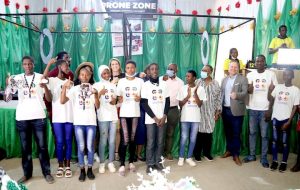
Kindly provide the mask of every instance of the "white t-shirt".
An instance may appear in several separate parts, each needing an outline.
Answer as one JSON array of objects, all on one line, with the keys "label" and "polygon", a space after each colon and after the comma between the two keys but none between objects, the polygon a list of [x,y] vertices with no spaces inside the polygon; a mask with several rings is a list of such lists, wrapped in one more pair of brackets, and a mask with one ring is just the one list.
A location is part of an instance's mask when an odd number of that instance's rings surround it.
[{"label": "white t-shirt", "polygon": [[[168,87],[168,91],[170,95],[170,107],[178,106],[179,105],[179,101],[177,99],[177,95],[180,90],[184,85],[184,83],[180,78],[176,76],[174,79],[171,79],[169,76],[168,78],[165,82]],[[158,79],[161,81],[163,81],[163,76],[162,76]]]},{"label": "white t-shirt", "polygon": [[249,95],[249,104],[248,108],[254,110],[264,111],[269,109],[268,92],[269,87],[272,81],[275,86],[278,84],[277,79],[275,73],[269,70],[265,70],[263,73],[259,73],[255,70],[253,71],[247,75],[249,85],[253,83],[253,93]]},{"label": "white t-shirt", "polygon": [[99,92],[104,88],[108,91],[103,95],[101,95],[100,100],[100,107],[97,111],[97,117],[99,121],[116,121],[118,120],[117,109],[116,105],[112,105],[110,104],[112,97],[116,98],[116,88],[115,84],[108,82],[98,82],[94,84],[93,87]]},{"label": "white t-shirt", "polygon": [[66,95],[72,103],[73,109],[73,117],[74,121],[73,124],[76,125],[95,125],[96,127],[96,118],[95,101],[94,94],[91,94],[92,89],[91,87],[93,86],[86,85],[85,89],[80,87],[83,87],[83,84],[72,87],[69,91],[68,91]]},{"label": "white t-shirt", "polygon": [[[181,122],[200,122],[201,120],[200,108],[198,106],[194,97],[194,92],[196,88],[196,86],[192,88],[191,89],[191,96],[184,106],[182,107],[181,114]],[[188,94],[188,85],[184,85],[179,92],[177,96],[177,100],[182,101]],[[197,94],[200,100],[205,101],[207,100],[205,89],[201,86],[199,86],[197,90]]]},{"label": "white t-shirt", "polygon": [[275,99],[273,107],[273,110],[272,119],[274,118],[281,121],[286,119],[290,118],[291,113],[294,105],[299,105],[299,100],[300,94],[299,89],[295,86],[287,87],[283,84],[278,84],[275,88],[272,93],[272,95]]},{"label": "white t-shirt", "polygon": [[[44,89],[40,87],[41,79],[43,75],[42,75],[38,73],[34,73],[34,75],[28,76],[25,76],[24,73],[15,76],[17,78],[21,81],[22,85],[18,89],[18,104],[16,110],[16,120],[18,121],[25,120],[29,120],[46,118],[45,109],[45,105],[43,99],[44,93]],[[32,84],[33,77],[34,76],[34,80]],[[27,80],[27,84],[26,86],[26,82]]]},{"label": "white t-shirt", "polygon": [[[165,81],[160,81],[158,87],[157,85],[150,82],[151,81],[146,81],[143,85],[141,93],[141,97],[148,100],[148,104],[154,114],[157,118],[162,118],[164,114],[165,103],[165,99],[168,97],[170,97],[169,94],[167,86]],[[155,123],[154,119],[152,119],[146,112],[145,120],[145,124],[151,124]]]},{"label": "white t-shirt", "polygon": [[66,80],[62,80],[57,77],[53,77],[49,78],[49,88],[52,94],[52,122],[55,123],[67,123],[65,122],[73,123],[73,112],[72,105],[71,101],[66,102],[65,104],[61,104],[60,99],[62,88],[62,86],[68,81]]},{"label": "white t-shirt", "polygon": [[129,80],[125,78],[120,79],[118,83],[117,90],[117,96],[121,96],[123,97],[123,101],[120,107],[120,117],[140,117],[140,102],[137,102],[134,100],[135,94],[139,96],[140,96],[143,83],[144,83],[142,79],[136,77],[132,80]]}]

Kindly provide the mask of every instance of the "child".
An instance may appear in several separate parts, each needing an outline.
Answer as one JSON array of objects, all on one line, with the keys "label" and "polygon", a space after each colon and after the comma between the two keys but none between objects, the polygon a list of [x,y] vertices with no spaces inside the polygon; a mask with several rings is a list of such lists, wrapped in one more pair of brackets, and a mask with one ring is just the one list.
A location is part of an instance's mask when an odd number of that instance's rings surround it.
[{"label": "child", "polygon": [[188,153],[186,161],[190,166],[196,166],[196,163],[192,159],[192,157],[195,145],[199,126],[201,117],[200,113],[200,109],[202,102],[206,100],[206,96],[204,88],[201,86],[196,86],[195,82],[197,75],[194,70],[189,70],[186,74],[186,79],[187,85],[183,86],[179,92],[177,96],[177,100],[179,100],[179,104],[181,108],[181,131],[180,148],[178,165],[183,167],[184,161],[185,146],[188,136],[189,138],[189,146]]},{"label": "child", "polygon": [[238,59],[238,50],[235,48],[231,48],[229,54],[229,58],[225,60],[223,68],[224,72],[224,74],[227,76],[228,75],[229,63],[234,60],[235,60],[239,63],[240,73],[242,73],[244,77],[245,75],[245,66],[246,66],[243,62],[242,60]]},{"label": "child", "polygon": [[137,171],[133,163],[135,154],[135,134],[137,126],[138,121],[138,117],[140,117],[140,93],[143,82],[143,80],[139,78],[135,77],[136,67],[136,63],[130,60],[126,62],[125,71],[126,69],[126,77],[119,80],[117,88],[117,94],[119,103],[122,103],[120,109],[120,116],[121,130],[120,128],[121,141],[119,149],[119,153],[121,165],[119,169],[119,173],[121,176],[125,176],[125,161],[127,146],[129,143],[129,170],[133,172]]},{"label": "child", "polygon": [[[96,130],[96,117],[95,106],[97,110],[100,104],[97,91],[91,87],[94,82],[93,77],[93,64],[89,62],[82,62],[77,68],[75,72],[77,77],[75,81],[75,86],[71,87],[72,83],[69,79],[63,86],[61,97],[61,103],[63,104],[70,100],[72,104],[73,108],[73,114],[75,130],[76,140],[77,140],[79,165],[81,169],[79,180],[81,182],[85,181],[86,175],[91,180],[95,179],[92,169],[94,158],[94,141]],[[88,151],[88,168],[87,173],[85,172],[84,155],[84,150],[86,144]]]},{"label": "child", "polygon": [[94,84],[94,88],[98,90],[98,93],[100,101],[100,107],[97,111],[100,135],[99,151],[100,160],[99,173],[105,173],[105,150],[108,139],[109,145],[109,159],[108,168],[111,173],[113,173],[116,171],[115,167],[113,163],[114,159],[115,143],[116,131],[118,119],[116,103],[116,85],[110,82],[110,78],[111,74],[109,67],[105,65],[101,65],[98,70],[99,78],[100,78],[100,82]]},{"label": "child", "polygon": [[142,106],[146,113],[145,120],[147,131],[147,141],[146,160],[147,166],[146,173],[148,174],[154,169],[161,170],[165,169],[161,162],[161,158],[163,154],[164,142],[165,130],[166,126],[165,124],[167,116],[170,106],[170,99],[168,89],[165,81],[160,81],[158,77],[159,75],[159,67],[157,63],[153,63],[149,65],[149,71],[150,73],[149,80],[144,83],[142,89],[141,93],[142,99]]},{"label": "child", "polygon": [[293,70],[283,70],[283,78],[284,84],[278,84],[273,91],[269,96],[271,107],[273,104],[273,112],[272,116],[273,124],[273,138],[272,147],[273,161],[270,168],[273,171],[277,169],[278,165],[278,161],[277,157],[279,140],[282,140],[283,148],[283,152],[282,161],[279,167],[279,172],[284,172],[287,167],[287,162],[289,151],[288,142],[289,140],[290,126],[297,109],[297,105],[299,105],[299,89],[295,86],[292,85],[292,79],[294,78],[294,74]]},{"label": "child", "polygon": [[[69,81],[65,78],[66,74],[70,72],[69,65],[67,61],[61,59],[57,61],[54,59],[49,60],[49,66],[56,61],[56,68],[58,68],[58,73],[57,77],[49,77],[49,88],[52,94],[52,117],[53,129],[55,137],[56,149],[56,154],[59,165],[56,173],[56,177],[59,178],[63,177],[63,175],[67,178],[72,177],[72,172],[70,167],[70,163],[72,151],[72,145],[73,123],[73,112],[72,105],[70,101],[65,104],[61,104],[60,97],[62,90],[63,85]],[[48,70],[48,66],[44,72],[44,76],[47,76]],[[66,167],[65,169],[63,163],[66,159]]]}]

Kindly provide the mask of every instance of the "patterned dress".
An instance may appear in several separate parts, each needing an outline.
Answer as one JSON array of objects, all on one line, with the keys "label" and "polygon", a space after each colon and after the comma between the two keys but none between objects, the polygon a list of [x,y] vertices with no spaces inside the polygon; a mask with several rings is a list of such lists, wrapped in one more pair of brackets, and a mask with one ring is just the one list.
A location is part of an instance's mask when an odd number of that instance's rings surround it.
[{"label": "patterned dress", "polygon": [[205,90],[207,98],[207,101],[203,101],[203,103],[200,109],[201,115],[201,122],[199,128],[199,132],[204,133],[213,133],[215,125],[214,115],[217,110],[221,110],[221,89],[217,81],[213,80],[207,85],[204,80],[200,79],[199,80],[199,85],[203,87]]}]

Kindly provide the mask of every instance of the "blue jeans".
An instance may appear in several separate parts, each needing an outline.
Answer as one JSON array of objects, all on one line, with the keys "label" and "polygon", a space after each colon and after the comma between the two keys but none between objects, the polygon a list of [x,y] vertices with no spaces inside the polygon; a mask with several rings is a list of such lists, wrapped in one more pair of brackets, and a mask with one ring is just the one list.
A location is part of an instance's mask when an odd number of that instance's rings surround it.
[{"label": "blue jeans", "polygon": [[181,122],[181,133],[180,144],[180,148],[179,157],[183,158],[184,157],[186,140],[189,138],[189,145],[187,158],[191,158],[193,154],[194,149],[196,142],[197,135],[200,122]]},{"label": "blue jeans", "polygon": [[272,147],[273,161],[277,161],[278,159],[278,146],[280,142],[281,142],[283,146],[282,157],[282,162],[287,162],[288,157],[289,153],[289,138],[290,128],[287,129],[289,130],[282,130],[281,128],[288,120],[288,119],[280,121],[274,118],[273,121],[273,134]]},{"label": "blue jeans", "polygon": [[243,117],[245,116],[233,116],[233,115],[230,108],[226,107],[223,107],[222,116],[224,128],[226,139],[226,144],[227,144],[226,148],[232,155],[233,156],[239,156],[240,152],[240,148],[241,144],[240,136],[242,128],[243,122]]},{"label": "blue jeans", "polygon": [[147,130],[147,139],[146,158],[146,162],[148,166],[152,166],[158,164],[161,160],[161,156],[163,156],[164,143],[164,139],[166,128],[166,126],[159,127],[155,124],[146,124]]},{"label": "blue jeans", "polygon": [[73,130],[74,128],[72,123],[53,123],[53,128],[55,136],[56,150],[56,155],[59,163],[61,163],[64,161],[64,157],[66,160],[70,160],[71,159],[72,149],[72,144]]},{"label": "blue jeans", "polygon": [[88,166],[91,167],[93,166],[94,156],[94,142],[96,131],[96,126],[90,125],[75,125],[75,133],[77,142],[78,152],[78,157],[79,165],[82,169],[84,166],[84,161],[85,145],[87,146],[88,154]]},{"label": "blue jeans", "polygon": [[32,159],[32,135],[34,135],[38,150],[40,163],[42,170],[43,175],[45,176],[51,173],[50,168],[49,155],[47,147],[46,128],[46,119],[44,118],[42,119],[26,120],[16,121],[16,126],[20,136],[22,152],[22,164],[24,175],[28,178],[32,177],[33,166]]},{"label": "blue jeans", "polygon": [[256,146],[256,140],[258,124],[260,127],[260,131],[262,143],[261,154],[261,160],[267,161],[268,143],[268,139],[267,135],[268,129],[268,122],[265,121],[265,116],[264,118],[265,112],[266,111],[258,111],[249,109],[249,142],[250,154],[251,156],[255,156],[256,154],[256,150],[255,152]]},{"label": "blue jeans", "polygon": [[100,122],[99,120],[98,124],[99,124],[100,137],[98,150],[100,158],[100,163],[104,163],[105,161],[105,150],[107,143],[108,140],[109,144],[109,162],[113,162],[114,160],[115,142],[116,135],[117,121],[104,121]]}]

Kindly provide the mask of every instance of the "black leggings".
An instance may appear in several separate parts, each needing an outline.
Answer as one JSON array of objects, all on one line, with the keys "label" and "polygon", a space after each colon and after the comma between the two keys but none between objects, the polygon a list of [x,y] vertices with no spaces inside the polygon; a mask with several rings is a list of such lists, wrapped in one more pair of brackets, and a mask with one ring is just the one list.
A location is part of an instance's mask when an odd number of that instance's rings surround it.
[{"label": "black leggings", "polygon": [[120,122],[121,126],[120,131],[120,139],[119,154],[120,158],[121,166],[125,166],[125,161],[126,157],[127,147],[129,144],[129,163],[133,163],[135,154],[136,147],[135,140],[135,134],[137,126],[138,120],[138,118],[120,118]]}]

